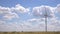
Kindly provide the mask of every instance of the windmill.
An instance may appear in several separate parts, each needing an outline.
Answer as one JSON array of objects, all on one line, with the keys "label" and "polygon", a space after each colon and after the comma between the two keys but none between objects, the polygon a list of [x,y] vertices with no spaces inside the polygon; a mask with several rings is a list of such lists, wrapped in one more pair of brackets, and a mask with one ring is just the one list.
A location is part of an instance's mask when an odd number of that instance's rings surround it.
[{"label": "windmill", "polygon": [[33,16],[39,16],[43,18],[45,18],[45,30],[47,33],[47,19],[53,17],[51,14],[52,13],[53,14],[50,8],[48,7],[50,6],[42,6],[38,7],[39,9],[40,10],[33,12],[36,14]]}]

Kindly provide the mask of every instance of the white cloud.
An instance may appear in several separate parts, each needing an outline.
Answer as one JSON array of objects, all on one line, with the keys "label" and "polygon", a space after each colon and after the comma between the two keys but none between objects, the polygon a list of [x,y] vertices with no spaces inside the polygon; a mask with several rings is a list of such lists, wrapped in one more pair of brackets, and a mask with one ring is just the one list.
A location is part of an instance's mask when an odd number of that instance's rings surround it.
[{"label": "white cloud", "polygon": [[[4,22],[4,21],[0,21],[1,22],[0,25],[0,31],[45,31],[44,22],[44,18],[42,22],[41,20],[43,19],[37,19],[33,18],[35,19],[30,19],[26,21],[22,21],[22,23],[20,22],[21,23],[17,22],[11,23],[10,22],[8,23]],[[1,23],[3,22],[3,24]],[[41,21],[41,22],[40,23],[40,21]],[[35,24],[34,25],[34,23],[35,23]]]},{"label": "white cloud", "polygon": [[11,31],[9,32],[16,31],[17,28],[16,27],[17,23],[16,25],[16,21],[15,23],[9,23],[11,22],[7,23],[4,21],[0,20],[0,31],[2,32],[6,32]]},{"label": "white cloud", "polygon": [[[45,18],[31,18],[33,19],[30,19],[20,22],[19,21],[10,23],[11,22],[6,23],[6,21],[2,21],[0,18],[0,31],[45,31]],[[60,11],[59,8],[60,10],[59,6],[55,7],[47,6],[41,6],[37,7],[34,7],[33,10],[32,10],[34,15],[38,17],[39,16],[43,16],[44,17],[45,11],[48,13],[46,14],[52,18],[48,18],[47,20],[48,24],[48,31],[60,31],[60,20],[57,20],[57,16],[56,18],[55,13],[57,10],[59,12]],[[10,7],[12,8],[6,7],[4,7],[0,6],[0,15],[3,15],[3,19],[12,20],[10,19],[16,18],[20,18],[20,16],[18,16],[18,14],[16,12],[24,14],[22,13],[27,13],[31,10],[29,8],[25,8],[19,4],[18,4],[14,7]],[[55,10],[56,10],[56,11],[55,12]],[[30,14],[30,13],[29,12],[29,14]]]},{"label": "white cloud", "polygon": [[60,12],[60,4],[58,4],[56,8],[56,11],[59,12]]},{"label": "white cloud", "polygon": [[18,14],[15,12],[22,13],[26,13],[30,11],[29,8],[25,8],[19,4],[18,4],[14,7],[10,7],[12,8],[6,7],[4,7],[0,6],[0,15],[4,15],[3,18],[3,19],[7,19],[10,20],[14,18],[19,18]]},{"label": "white cloud", "polygon": [[5,23],[5,21],[1,20],[0,21],[0,25]]},{"label": "white cloud", "polygon": [[10,14],[6,14],[6,15],[2,17],[9,20],[10,20],[14,18],[19,18],[19,16],[15,13],[8,13]]},{"label": "white cloud", "polygon": [[[45,27],[44,18],[40,19],[42,18],[38,19],[34,18],[33,19],[29,19],[26,21],[24,21],[23,26],[24,24],[23,28],[24,30],[22,31],[45,31]],[[24,26],[25,26],[25,27],[24,28]]]},{"label": "white cloud", "polygon": [[53,18],[49,19],[47,24],[48,24],[47,28],[48,26],[48,31],[60,31],[60,20],[57,20],[56,18]]},{"label": "white cloud", "polygon": [[15,5],[17,6],[11,8],[11,9],[16,11],[17,12],[22,13],[26,13],[30,11],[30,8],[25,8],[19,4]]},{"label": "white cloud", "polygon": [[39,16],[44,16],[46,13],[47,11],[47,15],[51,17],[52,17],[56,16],[54,14],[54,8],[49,6],[42,6],[44,5],[37,7],[32,8],[34,9],[32,10],[34,15]]},{"label": "white cloud", "polygon": [[11,12],[10,9],[11,8],[5,7],[0,6],[0,14],[10,13]]},{"label": "white cloud", "polygon": [[[51,6],[43,6],[43,5],[42,6],[34,7],[32,11],[34,16],[34,15],[38,17],[38,16],[41,16],[44,17],[45,14],[46,14],[47,11],[47,14],[49,16],[47,20],[47,25],[49,25],[47,26],[48,28],[47,27],[48,31],[60,31],[60,20],[57,19],[60,16],[55,16],[58,15],[58,13],[60,13],[60,8],[59,7],[60,7],[60,4],[58,4],[58,6],[55,7],[51,7]],[[36,22],[37,24],[40,22],[40,24],[41,24],[41,21],[35,19],[33,19],[28,22],[32,22],[32,23],[34,22],[35,23]],[[58,12],[57,14],[54,13]],[[49,18],[50,16],[51,18]],[[45,23],[45,22],[43,21]],[[39,25],[37,27],[39,26]],[[41,25],[40,26],[41,27]],[[46,12],[45,12],[46,11]],[[45,24],[44,24],[45,25]],[[36,25],[35,25],[36,26]],[[35,27],[34,28],[35,28]]]},{"label": "white cloud", "polygon": [[[35,18],[31,19],[26,20],[28,21],[17,22],[11,23],[7,23],[3,21],[0,21],[0,31],[45,31],[45,22],[44,18],[40,18],[38,19]],[[60,31],[60,25],[59,27],[60,23],[60,22],[54,18],[50,19],[49,18],[47,25],[48,23],[48,31]]]},{"label": "white cloud", "polygon": [[[17,31],[19,29],[16,27],[20,26],[21,27],[20,31],[22,29],[21,25],[25,27],[27,27],[21,24],[18,25],[17,22],[13,23],[14,22],[10,23],[11,22],[6,23],[6,20],[12,20],[14,18],[19,18],[21,17],[17,15],[19,14],[15,13],[15,11],[19,13],[26,13],[30,11],[28,8],[25,8],[19,4],[18,3],[15,7],[11,7],[11,8],[8,7],[4,7],[0,6],[0,17],[2,17],[2,19],[0,19],[0,31]],[[1,16],[2,15],[4,16]]]},{"label": "white cloud", "polygon": [[[3,15],[3,19],[6,19],[4,20],[8,19],[9,20],[13,18],[18,18],[19,17],[16,13],[12,13],[11,9],[8,7],[1,7],[0,5],[0,15],[2,15]],[[1,17],[2,17],[2,16],[1,16]]]}]

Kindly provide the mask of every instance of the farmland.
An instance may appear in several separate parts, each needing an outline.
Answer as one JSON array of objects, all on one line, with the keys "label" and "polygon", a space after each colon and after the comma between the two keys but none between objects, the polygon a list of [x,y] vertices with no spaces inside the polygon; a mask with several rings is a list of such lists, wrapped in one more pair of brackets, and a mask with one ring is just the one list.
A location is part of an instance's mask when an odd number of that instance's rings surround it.
[{"label": "farmland", "polygon": [[0,32],[0,34],[60,34],[60,32]]}]

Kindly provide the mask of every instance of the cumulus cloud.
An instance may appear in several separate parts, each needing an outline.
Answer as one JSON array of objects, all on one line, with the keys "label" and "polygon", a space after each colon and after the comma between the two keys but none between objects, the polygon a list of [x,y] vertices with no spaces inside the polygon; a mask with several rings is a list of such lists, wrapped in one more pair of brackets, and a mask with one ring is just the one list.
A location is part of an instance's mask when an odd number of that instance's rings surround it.
[{"label": "cumulus cloud", "polygon": [[[0,25],[0,31],[45,31],[45,22],[44,18],[39,18],[41,19],[32,18],[34,19],[30,19],[26,21],[18,22],[11,23],[7,23],[3,21],[0,21],[1,22]],[[49,18],[47,25],[48,23],[48,29],[47,27],[48,31],[59,31],[60,27],[59,28],[60,22],[54,18],[50,19]]]},{"label": "cumulus cloud", "polygon": [[0,25],[5,23],[5,21],[0,20]]},{"label": "cumulus cloud", "polygon": [[18,28],[18,30],[19,32],[21,27],[22,29],[20,30],[25,31],[45,31],[45,27],[44,18],[43,19],[39,18],[41,19],[32,18],[34,19],[29,19],[25,21],[21,24],[21,23],[17,25],[21,25],[16,27]]},{"label": "cumulus cloud", "polygon": [[[10,21],[14,18],[18,18],[19,20],[20,17],[18,13],[26,13],[30,11],[29,8],[25,8],[19,4],[18,4],[14,7],[10,7],[12,8],[6,7],[4,7],[0,6],[0,31],[17,31],[19,29],[16,27],[20,26],[20,31],[22,29],[21,25],[23,26],[22,24],[18,24],[20,25],[16,24],[19,22],[15,22],[17,21],[11,23],[8,21],[5,20],[10,20]],[[17,13],[16,14],[16,12],[17,12]],[[6,24],[6,22],[7,22],[7,23]],[[25,27],[26,26],[24,26],[24,27]]]},{"label": "cumulus cloud", "polygon": [[2,32],[6,32],[10,31],[8,32],[16,31],[17,28],[16,27],[17,24],[15,23],[17,22],[13,23],[9,23],[11,22],[7,23],[4,21],[0,20],[0,31]]},{"label": "cumulus cloud", "polygon": [[[26,21],[19,22],[9,23],[11,22],[7,23],[3,21],[0,21],[1,22],[0,25],[0,31],[45,31],[45,28],[44,23],[44,19],[37,19],[33,18],[33,19],[26,20]],[[43,20],[42,22],[41,20],[42,20]],[[40,24],[40,20],[41,22]],[[34,23],[35,23],[35,24],[34,25]]]},{"label": "cumulus cloud", "polygon": [[8,13],[10,14],[6,14],[6,15],[2,17],[5,19],[11,20],[11,19],[15,18],[19,18],[19,16],[15,13]]},{"label": "cumulus cloud", "polygon": [[30,11],[29,9],[31,8],[25,8],[19,4],[15,5],[17,6],[11,8],[13,12],[14,11],[21,13],[26,13]]},{"label": "cumulus cloud", "polygon": [[[19,18],[19,17],[17,13],[26,13],[30,11],[29,8],[24,8],[23,6],[20,5],[20,4],[17,4],[15,7],[11,7],[10,9],[9,7],[2,7],[2,6],[0,6],[0,15],[4,15],[3,18],[8,19],[8,20],[13,18]],[[18,12],[16,13],[16,12]]]},{"label": "cumulus cloud", "polygon": [[4,7],[0,6],[0,14],[9,13],[11,13],[10,8],[6,7]]},{"label": "cumulus cloud", "polygon": [[[26,8],[20,5],[20,4],[17,4],[15,7],[11,7],[10,9],[9,7],[2,7],[2,6],[0,6],[0,17],[2,15],[4,16],[2,18],[6,20],[12,20],[13,18],[18,18],[19,20],[16,21],[11,23],[11,22],[9,22],[8,23],[7,22],[1,19],[0,19],[0,31],[45,31],[45,26],[46,24],[45,24],[45,19],[44,17],[47,11],[47,16],[48,18],[47,18],[47,24],[48,26],[47,26],[48,31],[60,31],[60,20],[57,20],[58,15],[56,18],[55,13],[56,11],[59,12],[60,10],[59,10],[60,8],[59,7],[60,7],[60,5],[57,6],[58,7],[44,6],[43,4],[42,6],[38,6],[38,7],[33,7],[32,12],[29,13],[30,10],[29,8]],[[18,16],[19,14],[18,13],[22,13],[23,15],[24,13],[29,13],[29,15],[31,16],[30,13],[32,14],[33,13],[32,17],[26,20],[21,20],[21,19],[19,19],[20,17],[22,17],[22,16]],[[33,16],[37,16],[37,17],[39,16],[44,18],[36,18],[36,17],[33,18]],[[55,11],[55,10],[57,10]],[[25,15],[26,16],[26,15]],[[29,16],[28,17],[29,17]],[[50,18],[49,18],[50,17]],[[20,20],[21,20],[21,21]]]},{"label": "cumulus cloud", "polygon": [[43,16],[43,17],[47,14],[48,17],[54,17],[55,16],[54,13],[54,8],[49,6],[45,6],[43,5],[41,6],[32,8],[34,9],[32,10],[34,15],[37,16]]},{"label": "cumulus cloud", "polygon": [[50,31],[60,31],[60,20],[57,20],[56,18],[52,18],[48,20],[47,26],[47,30]]},{"label": "cumulus cloud", "polygon": [[60,4],[58,4],[56,8],[56,11],[59,12],[60,12]]},{"label": "cumulus cloud", "polygon": [[[11,7],[10,9],[9,7],[2,7],[2,6],[0,6],[0,17],[1,19],[0,19],[0,31],[3,31],[4,32],[4,31],[17,31],[17,28],[19,25],[22,25],[22,24],[19,24],[18,26],[17,22],[14,23],[12,22],[11,24],[10,22],[6,23],[6,20],[12,20],[13,18],[20,18],[20,16],[19,17],[17,13],[15,13],[15,11],[19,13],[27,13],[29,10],[28,8],[25,8],[19,4],[16,5],[15,7]],[[22,30],[20,29],[20,30]],[[14,11],[14,12],[13,11]],[[16,27],[17,26],[17,27]]]},{"label": "cumulus cloud", "polygon": [[0,15],[4,15],[0,17],[3,17],[3,19],[8,19],[9,20],[13,18],[17,18],[19,16],[15,13],[12,13],[11,9],[7,7],[0,7]]},{"label": "cumulus cloud", "polygon": [[[47,13],[47,17],[48,17],[47,19],[47,25],[48,25],[47,28],[48,31],[60,31],[60,20],[57,19],[59,16],[55,16],[58,15],[58,13],[60,13],[60,10],[59,10],[60,8],[59,8],[59,3],[58,6],[55,7],[51,7],[51,6],[44,6],[43,4],[42,6],[38,6],[38,7],[33,7],[33,10],[32,10],[34,16],[40,16],[40,17],[44,17],[45,14]],[[32,21],[32,24],[34,22],[34,23],[36,22],[39,23],[39,20],[33,19],[28,22]],[[56,14],[56,10],[58,13]],[[41,24],[41,21],[40,21],[40,24]],[[37,26],[38,27],[39,25]],[[51,17],[49,18],[49,17]],[[41,25],[40,26],[41,27]],[[44,21],[45,21],[45,20]],[[45,22],[44,23],[45,23]],[[45,24],[44,24],[45,25]]]}]

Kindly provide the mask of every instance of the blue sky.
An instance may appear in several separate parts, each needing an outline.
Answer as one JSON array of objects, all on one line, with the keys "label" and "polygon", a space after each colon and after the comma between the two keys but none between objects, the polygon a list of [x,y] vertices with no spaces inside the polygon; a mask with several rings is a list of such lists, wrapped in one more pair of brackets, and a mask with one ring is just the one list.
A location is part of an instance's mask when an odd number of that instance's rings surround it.
[{"label": "blue sky", "polygon": [[55,6],[60,3],[60,0],[12,0],[14,1],[10,0],[0,0],[0,5],[3,6],[9,7],[14,6],[17,4],[20,4],[25,7],[31,7],[43,5]]},{"label": "blue sky", "polygon": [[[47,11],[47,15],[51,17],[48,17],[47,20],[48,24],[47,28],[48,26],[47,30],[50,31],[60,31],[60,0],[0,0],[0,31],[41,31],[45,31],[45,18],[44,17],[46,16],[44,16]],[[46,9],[46,10],[45,11],[45,9]],[[8,29],[9,30],[7,30],[7,29]]]}]

